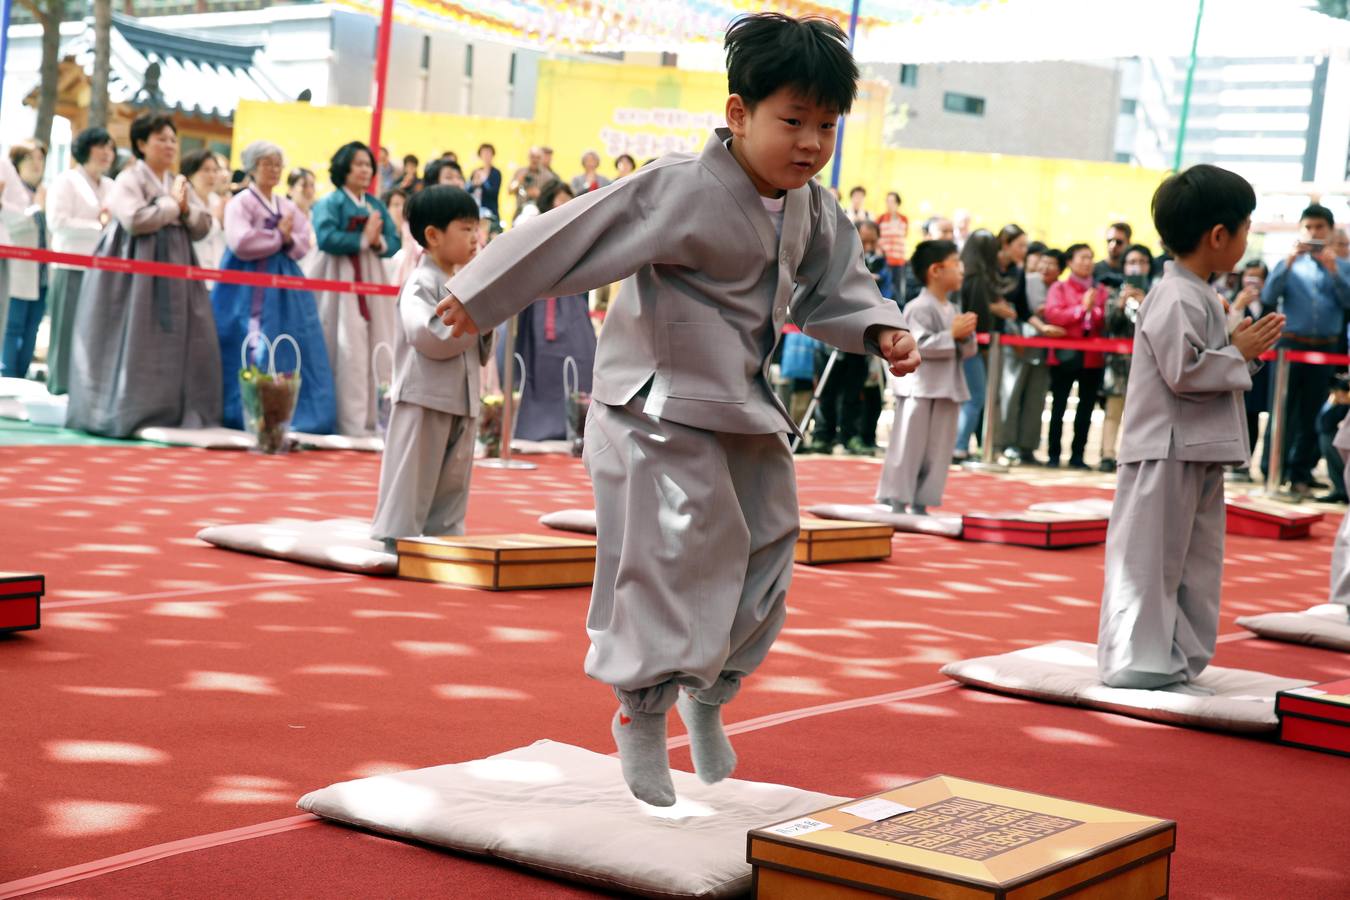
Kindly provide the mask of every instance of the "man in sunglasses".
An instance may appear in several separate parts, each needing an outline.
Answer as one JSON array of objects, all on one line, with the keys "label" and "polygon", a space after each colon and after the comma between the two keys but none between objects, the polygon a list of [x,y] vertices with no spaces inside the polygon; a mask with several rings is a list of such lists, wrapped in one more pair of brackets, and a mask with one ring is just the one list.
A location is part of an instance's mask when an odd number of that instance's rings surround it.
[{"label": "man in sunglasses", "polygon": [[1093,267],[1093,281],[1117,290],[1124,284],[1124,259],[1126,251],[1132,241],[1132,228],[1128,223],[1118,222],[1109,226],[1105,235],[1107,255]]}]

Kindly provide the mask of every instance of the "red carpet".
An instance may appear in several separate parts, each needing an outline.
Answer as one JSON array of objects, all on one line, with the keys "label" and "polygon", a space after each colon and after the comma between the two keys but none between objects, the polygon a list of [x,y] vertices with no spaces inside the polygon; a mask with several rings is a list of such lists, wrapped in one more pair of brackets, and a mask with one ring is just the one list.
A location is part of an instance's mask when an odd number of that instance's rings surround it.
[{"label": "red carpet", "polygon": [[[8,739],[0,743],[0,794],[11,852],[0,853],[0,883],[148,846],[293,815],[295,798],[311,788],[367,773],[468,759],[548,737],[610,753],[611,695],[582,675],[586,590],[494,594],[332,572],[215,550],[192,537],[203,524],[295,516],[370,515],[378,458],[356,453],[307,453],[285,460],[245,454],[133,448],[17,448],[0,452],[0,568],[43,571],[49,590],[42,631],[0,641]],[[1283,896],[1279,860],[1346,860],[1341,792],[1319,790],[1346,761],[1244,739],[1148,726],[1106,724],[1104,717],[1069,709],[956,700],[960,693],[921,702],[947,711],[866,709],[779,726],[739,737],[744,776],[845,793],[872,790],[869,774],[923,775],[939,770],[1180,819],[1177,879],[1194,878],[1184,896]],[[787,628],[762,672],[728,711],[730,721],[933,683],[945,661],[1061,638],[1093,639],[1101,575],[1101,546],[1055,553],[902,534],[888,563],[796,569]],[[213,891],[291,896],[394,896],[451,865],[462,895],[566,896],[552,883],[323,827],[176,857],[57,890],[52,896],[180,896],[214,859]],[[1311,606],[1325,594],[1333,519],[1303,542],[1229,538],[1223,631],[1237,614]],[[533,519],[548,510],[591,503],[579,463],[551,456],[532,473],[477,471],[469,521],[472,531],[541,531]],[[1320,680],[1350,675],[1344,655],[1243,640],[1222,646],[1216,663]],[[952,509],[1004,509],[1100,493],[954,472],[947,495]],[[803,502],[869,500],[878,468],[860,460],[812,460],[799,464]],[[1217,882],[1220,869],[1258,865],[1251,850],[1215,838],[1226,829],[1249,836],[1271,820],[1282,824],[1260,835],[1270,882],[1259,892],[1253,875]],[[1041,720],[1113,741],[1109,765],[1099,744],[1009,741],[1007,735]],[[269,871],[263,844],[294,842],[284,871]],[[1190,774],[1195,765],[1212,770],[1208,783]],[[238,883],[220,882],[221,866],[233,869]]]}]

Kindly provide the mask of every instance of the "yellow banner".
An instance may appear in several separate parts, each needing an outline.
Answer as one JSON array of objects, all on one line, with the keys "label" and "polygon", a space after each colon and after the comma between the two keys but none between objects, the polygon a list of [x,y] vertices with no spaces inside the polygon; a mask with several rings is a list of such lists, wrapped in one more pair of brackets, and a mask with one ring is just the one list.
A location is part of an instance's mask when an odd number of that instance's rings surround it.
[{"label": "yellow banner", "polygon": [[[883,137],[889,87],[866,81],[846,126],[841,191],[860,184],[868,190],[868,210],[880,214],[886,191],[898,191],[913,229],[928,217],[969,210],[974,226],[996,231],[1008,222],[1020,224],[1034,238],[1062,248],[1076,241],[1089,242],[1101,256],[1105,226],[1120,219],[1132,223],[1136,240],[1158,246],[1148,209],[1153,190],[1166,173],[1122,164],[885,147]],[[726,97],[725,75],[671,68],[569,61],[543,61],[540,70],[533,121],[387,110],[382,140],[397,161],[410,152],[424,162],[452,150],[468,174],[480,142],[494,143],[505,181],[526,162],[531,144],[554,148],[553,169],[566,180],[581,171],[580,156],[592,148],[602,156],[601,174],[614,175],[614,157],[626,151],[639,163],[671,151],[699,151],[713,126],[722,124]],[[368,109],[243,101],[236,112],[233,145],[235,156],[252,140],[269,139],[285,148],[288,167],[303,165],[318,172],[321,192],[329,189],[327,171],[332,152],[346,141],[368,139]],[[515,205],[503,189],[502,210],[509,217]]]}]

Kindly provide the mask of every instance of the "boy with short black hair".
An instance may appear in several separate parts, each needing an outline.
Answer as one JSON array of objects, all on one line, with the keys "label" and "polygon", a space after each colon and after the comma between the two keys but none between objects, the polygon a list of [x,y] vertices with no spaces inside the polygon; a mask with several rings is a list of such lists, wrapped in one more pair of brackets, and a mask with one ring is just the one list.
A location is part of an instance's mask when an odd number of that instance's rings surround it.
[{"label": "boy with short black hair", "polygon": [[975,334],[977,319],[975,312],[958,313],[947,296],[961,288],[965,272],[956,244],[949,240],[921,241],[908,261],[925,288],[905,309],[905,319],[925,364],[914,376],[893,382],[896,399],[894,423],[877,493],[877,501],[888,504],[896,511],[926,516],[928,507],[941,505],[953,445],[957,435],[960,406],[971,398],[963,372],[964,360],[977,353]]},{"label": "boy with short black hair", "polygon": [[409,230],[425,252],[400,294],[398,304],[400,327],[395,330],[392,409],[385,439],[372,537],[391,547],[398,538],[422,535],[463,535],[480,403],[480,368],[490,358],[491,331],[485,337],[452,335],[434,312],[447,278],[474,257],[478,247],[480,206],[465,190],[445,185],[428,186],[411,197],[406,208]]},{"label": "boy with short black hair", "polygon": [[1230,271],[1242,259],[1256,199],[1251,186],[1237,174],[1209,165],[1198,165],[1164,180],[1153,197],[1152,210],[1157,233],[1175,256],[1139,308],[1129,390],[1126,398],[1116,494],[1107,538],[1105,576],[1098,640],[1098,669],[1102,682],[1114,687],[1167,690],[1200,696],[1213,692],[1192,683],[1213,657],[1217,635],[1225,530],[1224,465],[1245,462],[1250,454],[1242,402],[1261,354],[1276,343],[1285,321],[1281,314],[1240,321],[1229,337],[1226,308],[1208,283],[1213,271]]},{"label": "boy with short black hair", "polygon": [[488,331],[538,297],[576,293],[633,276],[610,308],[599,340],[584,456],[597,500],[597,561],[588,625],[587,674],[612,686],[620,705],[611,725],[627,782],[635,797],[661,807],[675,803],[666,745],[667,711],[678,702],[698,776],[711,784],[731,774],[736,758],[721,725],[720,710],[761,663],[782,626],[800,519],[788,436],[796,427],[769,387],[768,366],[788,315],[802,331],[849,352],[881,354],[898,376],[918,368],[918,354],[895,305],[883,299],[862,260],[860,241],[845,212],[814,178],[833,153],[836,123],[856,99],[858,72],[841,28],[827,20],[756,14],[738,19],[727,32],[728,129],[717,129],[700,155],[673,154],[510,231],[452,280],[438,311],[455,332]]}]

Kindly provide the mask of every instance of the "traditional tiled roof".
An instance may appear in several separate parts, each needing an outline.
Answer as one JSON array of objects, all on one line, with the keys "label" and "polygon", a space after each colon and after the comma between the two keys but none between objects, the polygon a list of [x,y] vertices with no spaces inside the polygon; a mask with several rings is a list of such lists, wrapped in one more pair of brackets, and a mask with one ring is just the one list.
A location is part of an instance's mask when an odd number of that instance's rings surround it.
[{"label": "traditional tiled roof", "polygon": [[[188,31],[154,28],[135,18],[114,14],[110,42],[109,101],[229,121],[241,99],[284,101],[292,98],[272,71],[261,43],[235,42]],[[71,57],[87,73],[92,73],[94,58],[92,25],[62,48],[62,57]],[[156,94],[147,91],[146,72],[152,63],[160,65]]]}]

